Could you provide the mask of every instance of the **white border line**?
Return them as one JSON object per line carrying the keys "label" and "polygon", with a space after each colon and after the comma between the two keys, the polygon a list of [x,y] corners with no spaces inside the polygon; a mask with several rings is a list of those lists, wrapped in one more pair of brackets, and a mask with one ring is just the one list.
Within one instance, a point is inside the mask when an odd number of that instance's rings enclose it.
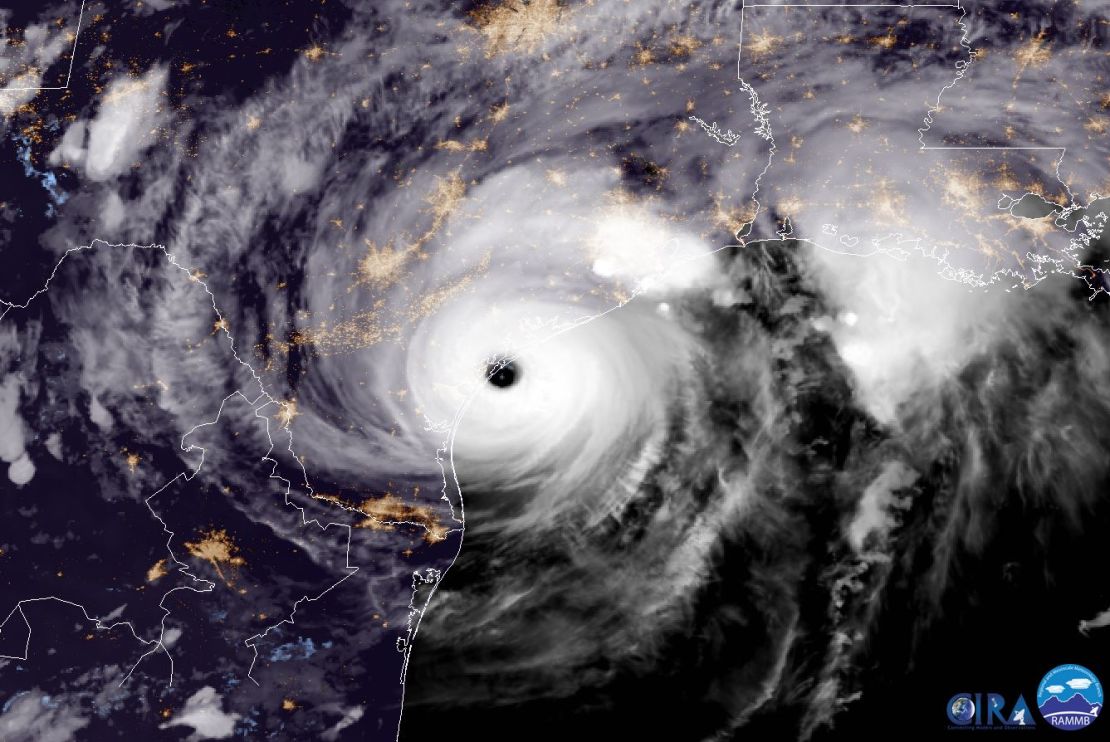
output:
{"label": "white border line", "polygon": [[963,10],[960,0],[956,4],[944,3],[937,4],[917,3],[818,3],[813,4],[799,3],[785,3],[781,4],[769,3],[749,3],[742,0],[740,11],[740,49],[742,53],[743,31],[743,11],[747,8],[845,8],[853,7],[872,8],[888,8],[911,9],[919,7],[924,8],[949,8]]}
{"label": "white border line", "polygon": [[71,53],[71,58],[64,86],[40,87],[7,87],[0,89],[0,93],[6,92],[29,91],[47,91],[64,90],[68,89],[72,76],[80,34],[86,0],[81,0],[75,33],[75,38]]}
{"label": "white border line", "polygon": [[[941,110],[941,99],[945,91],[955,86],[966,74],[975,59],[968,38],[969,30],[965,21],[967,13],[960,0],[955,4],[803,4],[789,3],[783,4],[749,3],[741,1],[737,68],[737,79],[753,98],[753,114],[758,97],[754,90],[743,78],[743,53],[744,9],[750,7],[772,8],[789,7],[807,8],[820,7],[883,7],[909,9],[918,7],[955,9],[962,12],[957,22],[962,30],[959,44],[968,52],[968,60],[956,63],[956,76],[938,92],[936,102],[927,110],[922,126],[917,130],[921,151],[1052,151],[1060,153],[1054,164],[1054,176],[1071,200],[1056,220],[1057,225],[1075,211],[1088,206],[1081,203],[1059,172],[1067,153],[1067,147],[1047,146],[985,146],[926,145],[924,135],[932,126],[935,114]],[[745,238],[753,229],[762,208],[757,197],[761,181],[770,169],[776,150],[768,116],[758,117],[759,130],[765,130],[771,145],[766,166],[756,179],[751,199],[755,204],[755,215],[737,231],[735,236],[741,246],[776,241],[773,237],[749,241]],[[997,270],[986,280],[981,274],[970,275],[965,268],[952,274],[945,255],[937,256],[915,244],[915,248],[927,256],[935,258],[941,266],[941,276],[982,288],[996,282],[1002,276],[1017,276],[1025,282],[1024,277],[1010,269]],[[1105,269],[1080,264],[1077,256],[1061,252],[1076,263],[1075,271],[1064,270],[1058,258],[1031,253],[1026,256],[1037,265],[1050,263],[1056,266],[1056,272],[1080,278],[1076,271],[1085,269],[1090,272],[1107,273]],[[1093,220],[1085,216],[1080,220],[1094,230],[1070,241],[1070,249],[1077,250],[1100,236],[1108,220],[1103,212]],[[810,239],[794,237],[797,241],[809,243],[823,250],[828,248]],[[1038,283],[1047,275],[1035,270],[1035,280],[1025,288]],[[1092,287],[1091,301],[1106,289]],[[881,239],[901,238],[901,233],[892,233]],[[1032,195],[1044,198],[1028,191],[1013,201]],[[1091,200],[1098,200],[1098,194],[1092,194]],[[779,233],[779,241],[787,235]],[[875,248],[880,246],[872,239]]]}
{"label": "white border line", "polygon": [[[201,459],[195,470],[181,472],[145,499],[144,503],[167,534],[166,550],[171,560],[181,567],[180,571],[202,586],[181,585],[168,590],[158,603],[163,612],[158,639],[141,639],[130,621],[121,621],[105,626],[102,619],[91,616],[85,606],[54,595],[19,600],[16,605],[0,624],[0,631],[18,611],[28,629],[23,656],[0,655],[3,658],[27,661],[32,628],[22,608],[25,603],[52,600],[80,608],[87,620],[95,622],[98,630],[108,630],[120,625],[127,625],[137,640],[150,648],[139,657],[120,682],[121,687],[145,658],[162,650],[170,661],[169,687],[173,685],[174,667],[173,658],[165,644],[165,622],[172,612],[163,605],[167,597],[176,591],[185,590],[201,593],[213,591],[215,583],[192,574],[188,564],[177,559],[170,546],[175,534],[151,505],[151,500],[171,485],[180,481],[190,481],[203,469],[205,448],[185,442],[189,435],[202,427],[215,424],[221,419],[226,402],[236,395],[244,399],[257,417],[265,421],[270,448],[261,459],[275,464],[269,477],[286,483],[285,502],[300,511],[303,525],[314,524],[324,532],[333,525],[347,530],[345,565],[346,574],[314,596],[305,595],[295,601],[287,617],[245,640],[244,644],[253,650],[254,656],[246,676],[258,685],[252,673],[259,654],[255,642],[282,625],[295,623],[294,616],[301,603],[317,601],[361,568],[350,563],[352,525],[333,521],[325,524],[318,519],[307,519],[306,509],[288,501],[293,483],[277,474],[278,462],[270,456],[274,448],[269,419],[260,413],[266,406],[283,404],[267,392],[258,372],[238,355],[234,338],[225,324],[222,330],[227,339],[232,357],[251,374],[261,393],[253,399],[237,389],[222,400],[215,419],[195,425],[181,439],[180,448],[186,452],[200,450]],[[160,245],[114,244],[95,238],[87,245],[70,248],[62,255],[42,287],[21,305],[3,301],[7,308],[0,314],[0,320],[13,309],[25,309],[39,296],[45,293],[62,265],[71,254],[99,248],[127,248],[131,250],[156,250],[164,254],[170,265],[183,272],[208,295],[212,309],[219,321],[224,320],[212,291],[195,273],[179,263],[165,247]],[[289,433],[288,450],[302,471],[305,489],[310,497],[328,502],[348,512],[362,512],[317,496],[307,478],[307,472],[293,449],[293,436],[287,425],[282,427]],[[425,524],[413,524],[427,528]]]}

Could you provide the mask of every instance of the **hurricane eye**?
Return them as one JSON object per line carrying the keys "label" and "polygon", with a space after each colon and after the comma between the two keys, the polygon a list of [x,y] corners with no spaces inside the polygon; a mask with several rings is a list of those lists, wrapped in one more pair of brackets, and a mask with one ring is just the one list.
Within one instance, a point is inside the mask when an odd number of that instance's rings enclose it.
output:
{"label": "hurricane eye", "polygon": [[521,377],[521,369],[514,361],[508,360],[498,360],[488,364],[486,371],[486,376],[489,383],[493,386],[500,389],[506,389],[518,383]]}

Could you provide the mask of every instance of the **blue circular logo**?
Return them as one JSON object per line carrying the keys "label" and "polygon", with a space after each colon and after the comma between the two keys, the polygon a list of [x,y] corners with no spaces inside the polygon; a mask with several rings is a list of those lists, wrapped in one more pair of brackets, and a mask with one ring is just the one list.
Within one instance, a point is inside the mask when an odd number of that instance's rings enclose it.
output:
{"label": "blue circular logo", "polygon": [[1097,677],[1088,668],[1075,664],[1065,664],[1054,668],[1045,675],[1038,686],[1037,703],[1041,714],[1049,725],[1055,728],[1069,731],[1086,728],[1092,724],[1101,712],[1104,699],[1103,689]]}
{"label": "blue circular logo", "polygon": [[975,705],[970,696],[961,694],[950,700],[948,714],[950,721],[961,726],[970,723],[975,713]]}

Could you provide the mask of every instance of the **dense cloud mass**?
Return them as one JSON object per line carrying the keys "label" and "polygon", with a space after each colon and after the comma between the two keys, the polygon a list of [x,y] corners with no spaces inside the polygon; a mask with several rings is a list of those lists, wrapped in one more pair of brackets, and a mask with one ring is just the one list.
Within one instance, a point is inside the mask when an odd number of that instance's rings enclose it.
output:
{"label": "dense cloud mass", "polygon": [[647,739],[858,739],[865,730],[918,718],[924,738],[945,733],[944,698],[972,687],[1027,695],[1050,666],[1106,656],[1110,588],[1104,587],[1110,423],[1106,216],[1110,113],[1107,9],[1096,3],[968,3],[960,7],[745,7],[736,2],[230,2],[59,0],[4,12],[0,66],[0,503],[0,737],[15,739],[429,739],[451,733],[483,739],[598,739],[602,729]]}

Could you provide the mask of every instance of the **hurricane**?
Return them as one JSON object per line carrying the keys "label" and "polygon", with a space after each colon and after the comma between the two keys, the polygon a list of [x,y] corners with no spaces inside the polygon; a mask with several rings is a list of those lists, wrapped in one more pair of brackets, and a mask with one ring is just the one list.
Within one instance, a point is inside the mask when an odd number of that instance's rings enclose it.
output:
{"label": "hurricane", "polygon": [[1110,593],[1102,584],[1110,461],[1110,366],[1106,282],[1105,10],[1092,5],[814,6],[703,2],[329,2],[282,10],[249,0],[219,4],[150,0],[125,9],[75,1],[3,16],[10,27],[0,71],[6,202],[0,205],[0,457],[4,462],[0,624],[1,736],[12,739],[225,738],[424,740],[451,734],[492,740],[624,737],[683,740],[854,739],[883,725],[901,730],[931,698],[922,739],[945,732],[944,698],[964,692],[957,719],[971,720],[971,681],[1004,685],[1074,658],[1099,671]]}

